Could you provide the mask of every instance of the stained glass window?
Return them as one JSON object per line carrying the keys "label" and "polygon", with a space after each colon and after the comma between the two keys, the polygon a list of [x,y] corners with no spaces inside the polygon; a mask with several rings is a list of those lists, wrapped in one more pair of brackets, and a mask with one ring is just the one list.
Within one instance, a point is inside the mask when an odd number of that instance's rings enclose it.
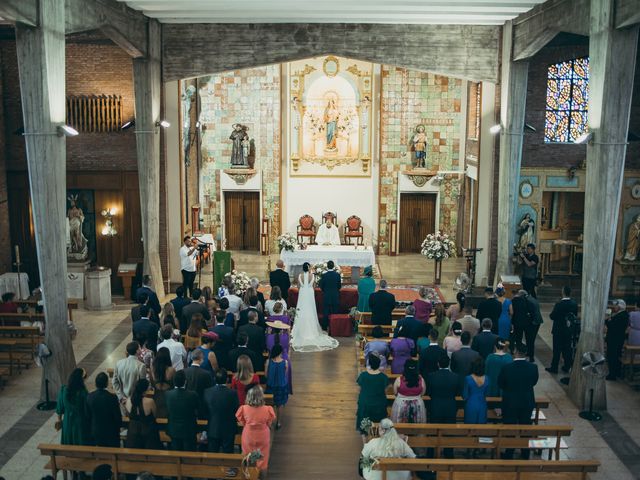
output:
{"label": "stained glass window", "polygon": [[545,142],[575,142],[587,129],[588,82],[589,72],[589,57],[583,57],[552,65],[548,69],[545,128]]}

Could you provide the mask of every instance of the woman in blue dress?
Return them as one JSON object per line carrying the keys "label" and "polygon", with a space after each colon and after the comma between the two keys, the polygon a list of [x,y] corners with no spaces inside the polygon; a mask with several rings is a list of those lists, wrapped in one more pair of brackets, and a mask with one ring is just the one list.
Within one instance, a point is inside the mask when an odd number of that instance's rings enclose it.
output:
{"label": "woman in blue dress", "polygon": [[369,296],[375,292],[376,285],[373,276],[373,270],[371,266],[367,266],[364,270],[364,276],[359,279],[357,287],[358,293],[358,299],[357,310],[360,312],[370,312],[369,301]]}
{"label": "woman in blue dress", "polygon": [[472,364],[471,374],[465,378],[463,393],[463,397],[466,402],[465,405],[464,424],[487,424],[487,410],[486,393],[489,385],[489,381],[485,375],[484,359],[478,358]]}
{"label": "woman in blue dress", "polygon": [[292,370],[289,357],[290,349],[290,337],[289,333],[290,327],[288,317],[285,317],[286,322],[279,320],[271,321],[273,317],[269,317],[269,321],[266,322],[267,327],[266,340],[266,348],[270,353],[275,345],[280,345],[282,348],[282,357],[287,363],[287,382],[289,395],[293,394],[292,387]]}
{"label": "woman in blue dress", "polygon": [[281,429],[281,408],[285,406],[288,400],[289,391],[287,375],[288,367],[288,360],[283,359],[283,350],[282,345],[276,343],[270,351],[270,357],[265,367],[266,383],[267,387],[265,392],[273,394],[273,398],[276,416],[276,429]]}
{"label": "woman in blue dress", "polygon": [[497,296],[498,301],[502,304],[502,309],[501,314],[498,321],[498,336],[502,338],[506,339],[510,338],[511,330],[511,317],[510,312],[511,300],[505,297],[505,290],[501,282],[497,287],[495,292]]}

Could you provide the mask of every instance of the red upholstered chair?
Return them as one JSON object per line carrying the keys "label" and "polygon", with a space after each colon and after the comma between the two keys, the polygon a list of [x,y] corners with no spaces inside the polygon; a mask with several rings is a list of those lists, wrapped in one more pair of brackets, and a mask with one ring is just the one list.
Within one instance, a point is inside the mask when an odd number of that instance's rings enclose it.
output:
{"label": "red upholstered chair", "polygon": [[347,220],[344,227],[345,229],[344,238],[345,236],[345,243],[352,244],[351,239],[356,239],[356,245],[363,245],[363,230],[361,218],[355,215],[351,215]]}
{"label": "red upholstered chair", "polygon": [[305,237],[309,239],[309,243],[315,243],[316,232],[315,221],[310,215],[306,214],[299,218],[299,224],[297,227],[297,239],[299,243],[303,243]]}

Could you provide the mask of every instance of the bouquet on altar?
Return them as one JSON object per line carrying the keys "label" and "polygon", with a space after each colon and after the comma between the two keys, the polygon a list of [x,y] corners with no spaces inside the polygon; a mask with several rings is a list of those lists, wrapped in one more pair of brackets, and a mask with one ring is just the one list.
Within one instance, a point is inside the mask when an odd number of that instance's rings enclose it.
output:
{"label": "bouquet on altar", "polygon": [[246,291],[250,286],[250,278],[247,273],[242,271],[233,270],[224,276],[228,276],[231,280],[232,285],[234,286],[235,294],[242,297]]}
{"label": "bouquet on altar", "polygon": [[[315,282],[317,286],[322,276],[329,270],[326,262],[322,262],[314,264],[311,268],[311,272],[315,275]],[[339,266],[335,264],[334,269],[338,274],[342,274]]]}
{"label": "bouquet on altar", "polygon": [[421,254],[431,259],[438,260],[442,260],[451,257],[455,257],[455,244],[448,234],[438,231],[436,233],[427,235],[427,236],[421,245]]}
{"label": "bouquet on altar", "polygon": [[284,233],[277,238],[280,250],[289,251],[295,251],[299,246],[296,235],[292,233]]}

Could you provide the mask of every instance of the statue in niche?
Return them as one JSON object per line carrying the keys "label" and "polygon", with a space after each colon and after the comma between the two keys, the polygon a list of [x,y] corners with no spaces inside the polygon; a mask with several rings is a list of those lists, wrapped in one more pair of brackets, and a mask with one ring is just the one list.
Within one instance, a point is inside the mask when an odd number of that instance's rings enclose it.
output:
{"label": "statue in niche", "polygon": [[623,256],[623,260],[634,261],[637,259],[639,253],[640,241],[640,214],[635,219],[635,221],[630,225],[627,239],[627,243],[624,258]]}
{"label": "statue in niche", "polygon": [[415,127],[415,132],[411,140],[411,149],[415,152],[416,168],[426,168],[426,159],[427,137],[425,131],[425,126],[421,124]]}
{"label": "statue in niche", "polygon": [[250,151],[250,143],[248,133],[248,127],[241,124],[233,124],[233,130],[229,138],[233,143],[232,147],[231,164],[232,168],[248,168],[249,166],[248,160]]}
{"label": "statue in niche", "polygon": [[324,111],[324,120],[326,127],[326,145],[325,150],[329,152],[333,152],[337,150],[336,144],[337,136],[337,125],[339,113],[338,108],[337,110],[335,99],[330,98]]}
{"label": "statue in niche", "polygon": [[534,243],[535,223],[528,212],[526,213],[521,220],[518,225],[517,233],[519,236],[519,238],[517,246],[521,251],[525,251],[527,244]]}
{"label": "statue in niche", "polygon": [[88,256],[88,243],[86,238],[83,234],[82,228],[85,218],[83,211],[77,205],[78,199],[78,195],[72,195],[68,197],[70,203],[70,207],[68,210],[67,215],[69,238],[68,256],[74,260],[85,260]]}

